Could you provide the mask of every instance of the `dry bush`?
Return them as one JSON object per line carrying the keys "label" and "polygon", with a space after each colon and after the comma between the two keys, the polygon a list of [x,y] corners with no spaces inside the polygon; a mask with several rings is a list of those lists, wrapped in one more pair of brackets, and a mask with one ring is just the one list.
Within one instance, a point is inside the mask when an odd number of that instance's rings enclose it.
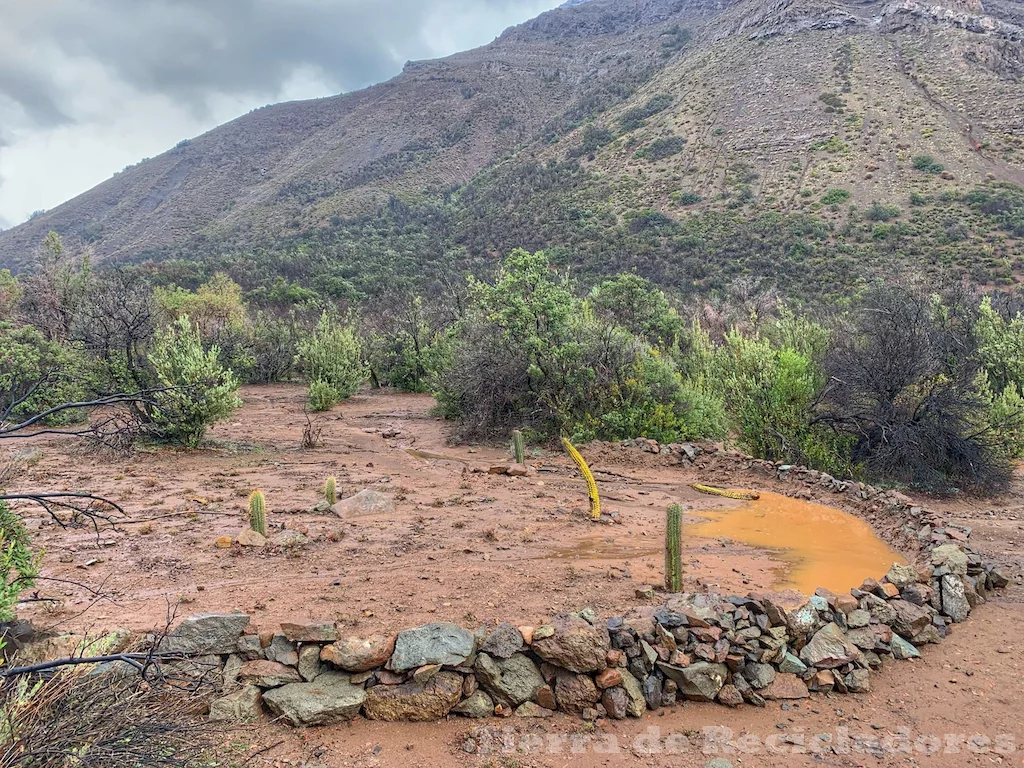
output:
{"label": "dry bush", "polygon": [[116,766],[166,766],[185,768],[207,764],[203,757],[211,742],[212,727],[205,719],[206,697],[162,682],[150,682],[138,674],[96,673],[91,665],[66,668],[47,678],[27,675],[0,681],[0,768],[112,768]]}

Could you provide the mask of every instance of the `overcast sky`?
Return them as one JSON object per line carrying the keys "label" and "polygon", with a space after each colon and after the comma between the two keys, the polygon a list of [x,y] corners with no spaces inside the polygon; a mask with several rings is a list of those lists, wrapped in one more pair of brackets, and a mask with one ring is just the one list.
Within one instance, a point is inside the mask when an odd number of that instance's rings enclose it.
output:
{"label": "overcast sky", "polygon": [[324,96],[357,89],[398,74],[405,61],[442,56],[489,42],[503,30],[560,4],[561,0],[0,0],[0,229],[19,223],[35,210],[51,208],[109,178],[114,172],[266,103]]}

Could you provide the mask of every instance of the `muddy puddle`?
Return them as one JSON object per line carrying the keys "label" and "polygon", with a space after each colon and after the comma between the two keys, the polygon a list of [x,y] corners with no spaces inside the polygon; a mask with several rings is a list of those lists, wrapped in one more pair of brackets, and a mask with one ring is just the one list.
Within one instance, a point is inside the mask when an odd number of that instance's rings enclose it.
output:
{"label": "muddy puddle", "polygon": [[684,537],[723,538],[754,547],[768,549],[785,564],[775,584],[762,586],[777,589],[792,588],[809,595],[819,586],[838,592],[845,592],[860,585],[866,577],[881,578],[894,562],[905,563],[905,558],[878,537],[866,522],[841,510],[772,493],[761,492],[759,499],[733,507],[695,512],[703,520],[685,525]]}
{"label": "muddy puddle", "polygon": [[406,448],[404,452],[415,458],[427,461],[447,462],[461,464],[466,464],[465,460],[457,458],[418,449]]}

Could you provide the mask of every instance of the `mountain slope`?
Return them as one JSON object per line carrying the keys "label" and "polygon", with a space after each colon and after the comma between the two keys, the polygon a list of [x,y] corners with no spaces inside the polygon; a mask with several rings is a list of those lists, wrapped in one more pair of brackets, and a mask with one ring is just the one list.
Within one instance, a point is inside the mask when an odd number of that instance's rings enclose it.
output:
{"label": "mountain slope", "polygon": [[[593,0],[561,7],[506,32],[489,46],[438,61],[410,63],[394,80],[353,94],[263,108],[131,169],[26,224],[0,235],[0,265],[19,267],[49,229],[89,243],[99,260],[239,250],[311,238],[325,242],[397,204],[415,207],[429,201],[453,220],[431,233],[431,249],[461,249],[478,258],[510,244],[570,244],[549,211],[529,211],[536,200],[550,200],[533,169],[572,163],[558,194],[579,214],[613,226],[649,207],[674,221],[721,211],[748,215],[813,213],[842,227],[849,205],[906,205],[911,194],[942,200],[988,182],[1024,183],[1024,4],[1005,0],[928,5],[907,0],[889,3],[810,0]],[[1020,252],[1011,244],[997,255],[1005,261]]]}

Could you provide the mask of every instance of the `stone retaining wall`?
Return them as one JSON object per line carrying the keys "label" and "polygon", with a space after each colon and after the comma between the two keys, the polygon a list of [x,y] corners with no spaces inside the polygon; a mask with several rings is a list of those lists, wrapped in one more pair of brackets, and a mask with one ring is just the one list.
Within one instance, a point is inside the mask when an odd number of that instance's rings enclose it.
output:
{"label": "stone retaining wall", "polygon": [[915,552],[916,564],[894,565],[880,582],[869,579],[848,594],[837,595],[823,589],[798,601],[779,594],[737,596],[703,593],[665,595],[663,604],[636,607],[624,615],[600,620],[590,609],[558,616],[537,628],[503,624],[492,630],[469,630],[452,623],[434,623],[406,630],[395,636],[349,636],[332,624],[283,624],[279,633],[246,634],[247,614],[201,615],[185,619],[168,640],[168,647],[201,652],[223,664],[225,695],[211,703],[212,719],[252,721],[266,711],[296,726],[321,725],[362,716],[377,720],[434,720],[450,715],[548,717],[558,710],[588,719],[633,717],[686,700],[764,706],[766,701],[807,698],[813,692],[855,693],[869,691],[873,673],[891,662],[920,656],[919,647],[940,641],[995,589],[1007,586],[1008,579],[969,547],[970,529],[943,524],[937,514],[916,506],[902,494],[837,479],[821,472],[756,460],[709,446],[658,446],[650,441],[631,441],[617,447],[671,455],[686,463],[726,462],[786,485],[795,497],[814,489],[834,494],[905,551]]}

